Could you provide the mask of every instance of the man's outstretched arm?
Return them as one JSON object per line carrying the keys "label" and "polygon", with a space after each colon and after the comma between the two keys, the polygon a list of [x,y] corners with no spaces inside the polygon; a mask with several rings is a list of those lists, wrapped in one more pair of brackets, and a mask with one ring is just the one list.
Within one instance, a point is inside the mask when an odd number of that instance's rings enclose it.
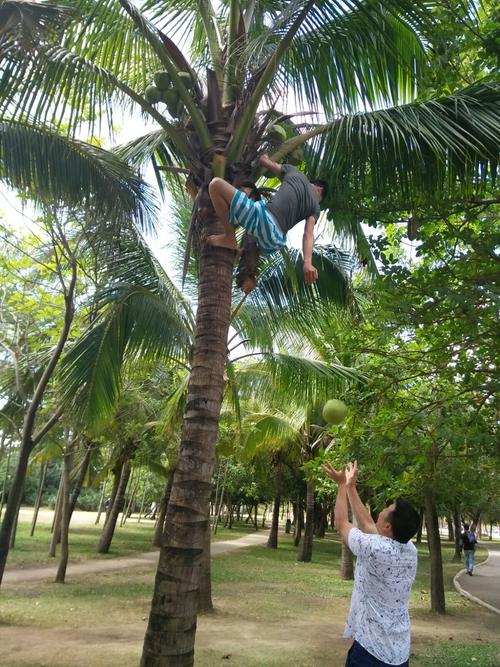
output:
{"label": "man's outstretched arm", "polygon": [[304,266],[303,268],[305,284],[312,285],[318,277],[318,272],[312,263],[312,254],[314,243],[314,230],[316,219],[312,216],[310,216],[305,223],[303,238],[303,248]]}
{"label": "man's outstretched arm", "polygon": [[334,511],[334,521],[336,529],[340,534],[344,543],[348,546],[348,538],[350,530],[353,526],[348,517],[348,502],[346,486],[346,471],[344,465],[341,471],[336,471],[328,461],[323,465],[323,469],[329,478],[336,482],[338,486],[337,495]]}
{"label": "man's outstretched arm", "polygon": [[282,165],[278,163],[271,160],[267,154],[262,154],[258,160],[260,166],[267,170],[277,177],[281,177],[281,171]]}
{"label": "man's outstretched arm", "polygon": [[363,533],[378,534],[378,531],[372,518],[366,507],[360,498],[356,487],[357,475],[358,471],[357,466],[357,460],[353,463],[349,463],[346,472],[346,490],[349,502],[359,528]]}

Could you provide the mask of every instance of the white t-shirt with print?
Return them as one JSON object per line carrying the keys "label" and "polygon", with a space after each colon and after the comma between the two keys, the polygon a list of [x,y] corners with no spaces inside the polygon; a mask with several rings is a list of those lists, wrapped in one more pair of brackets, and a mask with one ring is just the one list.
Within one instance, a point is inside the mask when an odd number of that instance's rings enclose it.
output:
{"label": "white t-shirt with print", "polygon": [[355,527],[349,531],[348,541],[349,547],[357,558],[350,610],[344,633],[344,638],[353,638],[367,651],[380,660],[391,665],[400,665],[408,660],[410,651],[410,622],[408,609],[409,595],[416,574],[417,562],[417,548],[410,542],[403,544],[388,537],[375,534],[365,534]]}

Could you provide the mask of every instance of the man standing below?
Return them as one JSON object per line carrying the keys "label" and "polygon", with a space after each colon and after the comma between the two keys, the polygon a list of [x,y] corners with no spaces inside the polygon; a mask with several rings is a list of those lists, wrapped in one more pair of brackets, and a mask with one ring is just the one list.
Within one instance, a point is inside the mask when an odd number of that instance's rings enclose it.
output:
{"label": "man standing below", "polygon": [[[326,192],[326,184],[320,180],[311,184],[305,175],[289,164],[280,165],[264,154],[259,159],[259,164],[265,169],[282,180],[282,184],[278,191],[268,204],[263,201],[255,201],[226,181],[220,178],[213,178],[209,185],[209,193],[218,218],[224,226],[224,234],[208,236],[207,242],[211,245],[238,251],[234,227],[240,225],[256,239],[258,249],[262,254],[269,255],[286,245],[286,233],[301,221],[306,220],[303,237],[304,275],[305,282],[309,285],[314,283],[318,275],[316,268],[312,264],[312,252],[314,241],[314,226],[320,214],[319,203]],[[255,277],[241,288],[249,293],[255,286]]]}
{"label": "man standing below", "polygon": [[[328,462],[324,466],[325,473],[339,485],[335,507],[335,525],[343,540],[357,558],[354,583],[350,609],[344,636],[354,640],[347,657],[345,667],[384,667],[389,666],[408,667],[410,650],[409,594],[415,577],[417,565],[417,550],[409,540],[418,531],[419,515],[411,505],[402,499],[397,500],[380,513],[375,523],[360,498],[356,488],[357,466],[356,461],[338,472]],[[348,501],[359,527],[354,527],[348,520]]]}
{"label": "man standing below", "polygon": [[472,576],[475,563],[475,548],[477,541],[474,531],[469,530],[469,524],[464,522],[464,531],[461,535],[461,542],[464,550],[465,562],[465,567],[468,575]]}

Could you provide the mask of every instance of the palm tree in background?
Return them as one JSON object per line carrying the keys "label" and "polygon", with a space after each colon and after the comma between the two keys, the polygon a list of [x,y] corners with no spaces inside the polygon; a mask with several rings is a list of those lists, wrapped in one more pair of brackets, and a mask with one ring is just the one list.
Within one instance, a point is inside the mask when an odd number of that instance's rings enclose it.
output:
{"label": "palm tree in background", "polygon": [[[416,102],[418,78],[426,63],[421,38],[432,18],[425,3],[406,0],[324,0],[320,2],[222,2],[215,7],[207,1],[145,0],[140,9],[126,0],[77,0],[70,3],[77,17],[66,25],[59,47],[38,47],[29,58],[14,47],[3,54],[0,87],[0,116],[20,121],[28,112],[33,122],[67,126],[70,135],[83,130],[91,133],[113,125],[113,109],[137,110],[157,124],[157,129],[129,144],[123,156],[135,166],[152,159],[161,186],[174,180],[183,183],[194,200],[190,246],[198,258],[198,303],[191,357],[191,370],[181,444],[166,521],[167,533],[161,552],[142,661],[143,665],[193,665],[199,574],[204,549],[215,445],[223,390],[232,289],[233,251],[205,246],[206,235],[220,232],[208,195],[208,184],[215,175],[237,184],[242,178],[256,177],[255,159],[261,150],[269,150],[278,162],[302,147],[310,175],[328,179],[331,194],[325,205],[336,213],[336,226],[359,236],[359,220],[351,215],[358,197],[384,198],[406,210],[418,203],[473,193],[485,185],[498,154],[500,90],[497,84],[483,82],[439,100]],[[292,95],[304,116],[285,120],[285,139],[275,146],[278,103]],[[320,123],[312,113],[322,111]]]}

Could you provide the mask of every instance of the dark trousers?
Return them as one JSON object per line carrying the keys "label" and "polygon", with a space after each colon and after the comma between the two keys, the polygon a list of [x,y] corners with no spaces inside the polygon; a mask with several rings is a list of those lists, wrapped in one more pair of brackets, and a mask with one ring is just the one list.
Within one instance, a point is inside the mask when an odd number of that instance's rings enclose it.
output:
{"label": "dark trousers", "polygon": [[378,659],[363,648],[358,642],[354,641],[347,655],[345,667],[409,667],[409,660],[397,666],[392,666]]}

